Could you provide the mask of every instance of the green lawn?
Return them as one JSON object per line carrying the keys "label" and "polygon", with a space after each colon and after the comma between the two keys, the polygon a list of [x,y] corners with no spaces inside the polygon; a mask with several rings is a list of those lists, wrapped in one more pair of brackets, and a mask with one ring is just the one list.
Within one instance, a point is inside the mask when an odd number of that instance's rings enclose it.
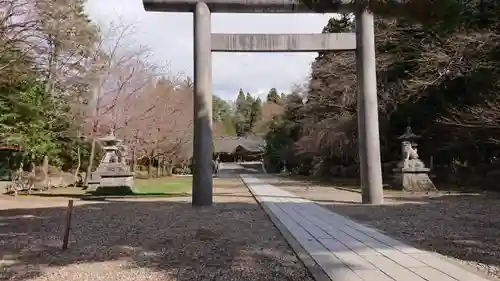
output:
{"label": "green lawn", "polygon": [[[70,188],[64,188],[52,189],[48,191],[31,193],[32,196],[53,197],[69,197],[82,198],[107,197],[111,198],[116,197],[152,196],[165,197],[191,196],[192,181],[192,177],[188,176],[174,176],[169,177],[146,179],[134,179],[134,185],[135,193],[131,194],[128,189],[123,193],[115,190],[111,193],[98,193],[94,190],[86,190]],[[214,186],[223,187],[229,187],[241,184],[240,179],[224,179],[214,178]]]}
{"label": "green lawn", "polygon": [[[191,193],[192,183],[192,177],[188,176],[179,177],[173,176],[174,177],[169,177],[150,179],[136,179],[135,182],[136,195],[187,195]],[[214,186],[232,186],[240,184],[242,182],[238,179],[224,179],[214,178]]]}
{"label": "green lawn", "polygon": [[181,195],[191,192],[192,177],[166,177],[164,178],[146,179],[136,179],[134,186],[136,190],[136,195]]}

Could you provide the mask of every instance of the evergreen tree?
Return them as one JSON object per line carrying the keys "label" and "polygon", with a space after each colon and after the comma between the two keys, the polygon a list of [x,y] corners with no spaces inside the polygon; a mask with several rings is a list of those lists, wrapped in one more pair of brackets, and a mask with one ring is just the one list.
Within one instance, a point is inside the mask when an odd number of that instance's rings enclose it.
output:
{"label": "evergreen tree", "polygon": [[277,88],[271,88],[267,96],[267,101],[270,102],[279,103],[280,101],[280,97],[276,89]]}
{"label": "evergreen tree", "polygon": [[231,115],[231,108],[227,101],[226,101],[215,95],[214,94],[212,103],[213,113],[213,120],[216,121],[221,121],[230,117]]}
{"label": "evergreen tree", "polygon": [[256,99],[249,93],[244,94],[243,90],[240,89],[236,102],[236,109],[233,117],[236,134],[239,136],[243,136],[247,135],[252,132],[254,128],[262,116],[262,101],[258,98]]}
{"label": "evergreen tree", "polygon": [[259,97],[251,104],[251,107],[249,119],[248,121],[249,123],[248,128],[249,126],[249,130],[252,130],[262,117],[262,103]]}
{"label": "evergreen tree", "polygon": [[286,101],[287,97],[288,96],[284,93],[281,93],[280,98],[280,102],[283,103]]}
{"label": "evergreen tree", "polygon": [[234,117],[234,121],[236,133],[239,136],[244,136],[248,131],[247,115],[248,110],[247,97],[242,89],[240,89],[239,92],[238,96],[236,100],[236,107]]}
{"label": "evergreen tree", "polygon": [[235,103],[236,107],[236,111],[237,113],[242,111],[244,108],[246,104],[246,98],[245,94],[242,89],[240,89]]}

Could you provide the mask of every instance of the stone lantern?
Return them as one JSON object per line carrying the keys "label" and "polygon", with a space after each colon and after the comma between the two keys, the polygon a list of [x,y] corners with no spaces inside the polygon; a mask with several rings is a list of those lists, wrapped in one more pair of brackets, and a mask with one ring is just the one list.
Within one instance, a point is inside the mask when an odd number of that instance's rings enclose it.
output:
{"label": "stone lantern", "polygon": [[405,191],[415,192],[430,191],[435,191],[436,189],[429,176],[430,169],[425,167],[425,165],[419,158],[417,151],[417,145],[416,140],[421,137],[413,133],[410,125],[408,125],[404,134],[397,138],[401,141],[401,146],[402,158],[395,169],[393,169],[394,177],[393,186],[401,189]]}
{"label": "stone lantern", "polygon": [[105,153],[100,163],[95,172],[92,173],[89,185],[97,188],[95,193],[116,194],[133,193],[134,173],[130,171],[130,167],[125,163],[126,149],[120,140],[115,136],[113,130],[106,136],[99,139]]}

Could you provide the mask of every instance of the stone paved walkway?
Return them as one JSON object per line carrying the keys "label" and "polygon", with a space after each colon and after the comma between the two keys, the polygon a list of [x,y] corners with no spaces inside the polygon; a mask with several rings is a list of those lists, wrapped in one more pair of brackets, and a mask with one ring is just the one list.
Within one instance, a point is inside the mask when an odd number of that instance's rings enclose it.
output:
{"label": "stone paved walkway", "polygon": [[242,179],[260,203],[264,205],[267,212],[271,212],[287,230],[331,280],[338,281],[481,281],[488,280],[456,264],[437,254],[420,250],[389,237],[376,230],[357,223],[347,218],[334,213],[310,201],[271,185],[250,175],[241,175]]}

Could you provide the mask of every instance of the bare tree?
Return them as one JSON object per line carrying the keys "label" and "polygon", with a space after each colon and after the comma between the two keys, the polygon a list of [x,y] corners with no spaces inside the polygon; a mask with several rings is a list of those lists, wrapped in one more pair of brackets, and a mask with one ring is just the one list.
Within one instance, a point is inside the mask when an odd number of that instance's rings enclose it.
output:
{"label": "bare tree", "polygon": [[[134,100],[134,96],[163,73],[163,68],[147,62],[149,55],[149,50],[141,45],[136,48],[130,47],[130,42],[133,38],[134,32],[134,26],[118,23],[112,23],[108,29],[100,31],[101,37],[92,60],[90,74],[86,77],[92,88],[92,96],[87,102],[85,130],[92,142],[86,182],[91,172],[95,153],[96,137],[108,131],[110,126],[116,129],[120,129],[118,119],[124,119],[120,116],[126,113],[128,101]],[[107,123],[108,127],[100,126]]]}
{"label": "bare tree", "polygon": [[158,160],[158,163],[165,162],[173,163],[182,151],[184,151],[191,138],[192,122],[192,89],[187,85],[177,82],[179,79],[169,79],[163,78],[143,90],[140,94],[128,100],[129,107],[123,107],[127,110],[122,119],[120,129],[120,134],[124,137],[138,159],[148,158],[150,165],[154,159]]}
{"label": "bare tree", "polygon": [[66,96],[71,94],[73,86],[81,84],[89,70],[88,66],[91,61],[98,39],[97,27],[89,23],[89,19],[83,12],[83,2],[78,0],[39,0],[32,1],[34,9],[31,16],[38,22],[35,39],[32,43],[39,69],[45,76],[45,91],[52,94],[57,94],[62,96]]}
{"label": "bare tree", "polygon": [[8,77],[12,78],[16,78],[25,73],[24,67],[30,67],[22,62],[33,49],[32,41],[35,37],[36,31],[39,26],[39,21],[34,18],[32,11],[33,6],[30,0],[0,0],[0,63],[0,76],[5,79]]}

